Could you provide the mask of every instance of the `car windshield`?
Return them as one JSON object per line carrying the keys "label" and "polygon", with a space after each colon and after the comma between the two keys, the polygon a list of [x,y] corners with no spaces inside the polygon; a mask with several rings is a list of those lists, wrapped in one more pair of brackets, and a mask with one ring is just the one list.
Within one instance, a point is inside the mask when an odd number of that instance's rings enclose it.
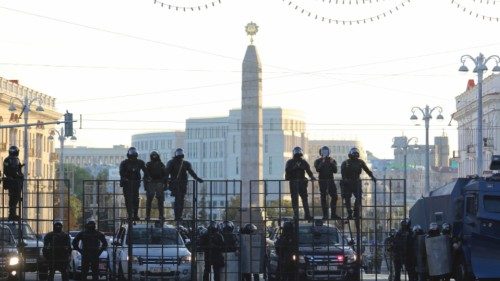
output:
{"label": "car windshield", "polygon": [[[27,239],[32,240],[37,239],[35,234],[31,228],[28,224],[22,224],[21,226],[22,231],[23,239]],[[9,223],[8,226],[16,240],[17,239],[19,238],[19,224],[17,223]]]}
{"label": "car windshield", "polygon": [[500,197],[498,196],[485,196],[484,199],[484,207],[487,212],[496,213],[500,213]]}
{"label": "car windshield", "polygon": [[10,245],[14,243],[13,239],[11,235],[10,229],[7,227],[0,227],[0,245]]}
{"label": "car windshield", "polygon": [[160,245],[184,245],[184,244],[177,231],[178,230],[167,228],[163,228],[152,227],[148,228],[134,228],[132,231],[132,240],[134,244]]}
{"label": "car windshield", "polygon": [[322,226],[323,227],[315,226],[308,226],[306,227],[299,227],[299,244],[302,245],[319,246],[328,245],[339,244],[339,236],[337,231],[335,228]]}

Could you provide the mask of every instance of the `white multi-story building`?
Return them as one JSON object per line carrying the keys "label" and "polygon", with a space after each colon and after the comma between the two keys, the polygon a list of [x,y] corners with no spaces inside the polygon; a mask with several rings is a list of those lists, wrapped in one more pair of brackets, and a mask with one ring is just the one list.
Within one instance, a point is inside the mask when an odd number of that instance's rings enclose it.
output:
{"label": "white multi-story building", "polygon": [[308,144],[309,149],[308,151],[310,164],[312,165],[317,158],[319,158],[319,151],[322,146],[326,146],[330,148],[331,156],[336,161],[339,166],[339,174],[340,172],[340,167],[341,163],[347,159],[350,149],[355,147],[359,149],[360,153],[360,158],[367,162],[367,154],[363,144],[361,141],[353,140],[313,140],[309,139]]}
{"label": "white multi-story building", "polygon": [[[458,123],[459,173],[459,177],[465,177],[469,175],[477,174],[476,163],[477,131],[477,88],[473,80],[469,80],[466,91],[456,97],[456,111],[452,116]],[[499,112],[500,104],[500,75],[489,75],[483,82],[483,170],[488,172],[492,154],[500,154],[500,116]]]}
{"label": "white multi-story building", "polygon": [[[212,180],[223,180],[230,179],[239,180],[241,176],[241,146],[240,141],[241,133],[241,109],[234,109],[229,112],[229,116],[208,118],[191,118],[186,121],[186,137],[185,141],[186,157],[192,164],[194,169],[200,177]],[[263,175],[266,180],[282,180],[284,176],[285,164],[287,160],[291,158],[293,146],[301,146],[304,150],[307,158],[307,143],[306,128],[303,114],[299,111],[277,108],[263,108]],[[212,206],[217,207],[224,207],[227,201],[226,188],[223,184],[214,184],[212,188]],[[266,200],[273,200],[279,195],[274,188],[276,194],[268,196]],[[237,194],[239,190],[227,190],[228,194]],[[273,193],[273,186],[268,184],[268,192]],[[212,213],[213,218],[217,218],[221,213]]]}
{"label": "white multi-story building", "polygon": [[[93,165],[111,165],[109,166],[118,165],[126,158],[126,154],[128,149],[125,145],[114,145],[110,148],[101,148],[81,146],[70,146],[66,145],[64,148],[63,158],[65,164],[73,164],[80,167],[85,167]],[[57,153],[60,153],[60,148],[56,149]]]}
{"label": "white multi-story building", "polygon": [[154,150],[158,152],[162,161],[166,164],[167,161],[172,157],[174,152],[176,148],[182,148],[184,144],[184,132],[180,131],[172,131],[170,132],[160,132],[148,133],[136,134],[132,136],[132,146],[136,147],[139,153],[139,158],[146,162],[150,161],[149,160],[149,156],[150,152]]}

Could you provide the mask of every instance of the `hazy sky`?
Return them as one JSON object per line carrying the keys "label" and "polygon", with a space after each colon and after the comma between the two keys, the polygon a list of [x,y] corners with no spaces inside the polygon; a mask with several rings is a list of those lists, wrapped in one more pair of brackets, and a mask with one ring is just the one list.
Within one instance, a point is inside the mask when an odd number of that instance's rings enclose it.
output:
{"label": "hazy sky", "polygon": [[[447,0],[375,1],[346,0],[337,5],[326,0],[281,0],[224,0],[200,11],[181,12],[163,7],[151,0],[46,0],[0,0],[0,76],[10,79],[18,79],[22,84],[55,97],[58,109],[83,116],[83,128],[77,130],[78,141],[73,144],[104,147],[116,144],[130,144],[130,135],[134,133],[183,129],[185,118],[226,115],[230,109],[239,107],[241,96],[241,64],[248,40],[243,27],[252,20],[260,26],[255,41],[263,66],[263,105],[304,110],[312,138],[360,139],[377,157],[391,157],[391,141],[394,136],[404,134],[418,137],[421,144],[425,143],[423,126],[416,126],[409,120],[412,106],[442,106],[445,122],[431,121],[431,137],[445,133],[450,136],[452,149],[457,150],[456,125],[447,126],[455,109],[455,97],[464,91],[468,79],[476,77],[473,73],[464,74],[457,71],[462,54],[500,54],[500,23],[476,17],[476,13],[500,18],[500,2],[467,0],[451,1]],[[394,12],[387,17],[365,24],[330,24],[314,19],[316,13],[321,17],[346,20],[368,18],[389,10]],[[199,6],[213,1],[195,0],[163,0],[168,4],[182,6]],[[306,11],[314,11],[309,18]]]}

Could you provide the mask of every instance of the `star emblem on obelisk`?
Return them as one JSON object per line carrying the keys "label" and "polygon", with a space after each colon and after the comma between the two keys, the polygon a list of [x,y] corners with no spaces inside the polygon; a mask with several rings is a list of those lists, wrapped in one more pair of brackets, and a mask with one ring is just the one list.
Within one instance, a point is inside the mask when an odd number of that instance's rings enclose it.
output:
{"label": "star emblem on obelisk", "polygon": [[250,43],[253,44],[253,36],[258,32],[258,28],[259,28],[256,23],[252,22],[249,22],[245,27],[246,34],[250,36]]}

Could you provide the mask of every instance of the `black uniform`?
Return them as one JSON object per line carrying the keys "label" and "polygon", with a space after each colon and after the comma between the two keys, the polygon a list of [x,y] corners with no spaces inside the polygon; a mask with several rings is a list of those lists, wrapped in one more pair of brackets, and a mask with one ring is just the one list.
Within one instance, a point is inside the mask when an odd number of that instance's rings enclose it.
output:
{"label": "black uniform", "polygon": [[48,281],[54,280],[55,271],[59,271],[61,273],[61,277],[63,281],[69,280],[68,273],[68,266],[71,253],[71,241],[70,236],[66,233],[62,231],[62,224],[60,229],[55,229],[51,232],[45,235],[44,240],[43,257],[47,260],[49,271]]}
{"label": "black uniform", "polygon": [[400,277],[403,264],[408,274],[408,281],[416,281],[416,276],[414,260],[414,246],[412,242],[414,237],[412,231],[409,229],[399,229],[395,236],[394,242],[394,256],[395,276],[394,281],[400,281],[402,277]]}
{"label": "black uniform", "polygon": [[[95,223],[93,229],[89,227],[85,230],[78,233],[74,239],[72,244],[73,248],[79,252],[82,256],[81,266],[82,280],[86,280],[86,278],[90,268],[92,269],[92,276],[93,280],[98,280],[99,276],[99,257],[103,251],[107,250],[107,242],[105,238],[104,234],[95,229]],[[82,248],[79,244],[81,240]]]}
{"label": "black uniform", "polygon": [[394,247],[395,239],[394,235],[390,235],[384,240],[385,252],[384,250],[385,259],[388,271],[389,272],[388,281],[394,281],[394,261],[393,263],[394,257]]}
{"label": "black uniform", "polygon": [[223,251],[225,247],[223,236],[216,230],[209,229],[207,232],[200,237],[200,241],[199,243],[204,252],[205,268],[204,267],[203,281],[210,281],[210,274],[213,269],[213,280],[217,281],[221,280],[221,270],[224,265],[224,260]]}
{"label": "black uniform", "polygon": [[323,157],[317,159],[314,163],[314,167],[318,173],[319,185],[320,187],[321,205],[323,213],[323,219],[328,219],[328,215],[327,194],[329,194],[331,198],[330,205],[331,211],[331,215],[332,219],[338,218],[336,213],[336,209],[338,196],[333,174],[337,172],[337,163],[333,158],[329,157]]}
{"label": "black uniform", "polygon": [[20,163],[18,156],[19,151],[16,146],[9,149],[9,156],[4,159],[3,166],[3,171],[4,175],[3,182],[3,188],[8,189],[9,199],[9,220],[16,220],[20,218],[16,214],[17,204],[20,202],[23,185],[24,176],[21,169],[24,165]]}
{"label": "black uniform", "polygon": [[133,158],[126,159],[121,162],[119,170],[120,176],[120,186],[123,187],[123,191],[128,217],[129,219],[133,218],[138,220],[139,198],[139,191],[141,180],[141,176],[140,171],[142,170],[144,174],[144,178],[147,178],[147,172],[145,162],[135,157],[131,157]]}
{"label": "black uniform", "polygon": [[146,168],[149,178],[145,185],[147,195],[146,206],[146,219],[149,220],[150,216],[153,198],[156,197],[158,202],[159,217],[162,221],[164,218],[164,196],[165,198],[164,188],[167,175],[166,173],[165,166],[157,153],[158,157],[152,157],[150,162],[146,163]]}
{"label": "black uniform", "polygon": [[182,219],[182,214],[184,206],[184,199],[187,192],[188,178],[187,173],[189,173],[193,178],[199,182],[203,182],[202,178],[199,178],[192,168],[191,162],[183,160],[183,157],[176,156],[167,163],[166,172],[170,182],[170,187],[172,194],[175,198],[174,207],[174,216],[176,221]]}
{"label": "black uniform", "polygon": [[285,180],[288,180],[290,183],[290,190],[293,210],[294,214],[294,218],[299,219],[298,200],[299,195],[304,209],[305,219],[311,219],[308,202],[308,196],[307,189],[308,181],[305,175],[306,172],[312,180],[316,180],[310,168],[310,165],[302,157],[302,155],[294,155],[294,157],[287,161],[285,169]]}
{"label": "black uniform", "polygon": [[342,197],[344,198],[347,211],[349,217],[353,217],[352,216],[351,198],[353,194],[355,198],[354,207],[354,217],[359,217],[359,213],[361,205],[361,201],[362,191],[361,184],[360,175],[363,170],[375,181],[373,174],[369,169],[364,161],[358,158],[351,158],[344,161],[341,166],[341,173],[342,177],[341,186]]}
{"label": "black uniform", "polygon": [[[299,280],[298,273],[298,260],[293,258],[298,256],[298,239],[293,227],[290,227],[285,225],[283,230],[283,234],[276,240],[275,247],[276,253],[278,257],[278,266],[277,275],[281,276],[281,280],[286,281]],[[287,224],[291,224],[291,222],[287,222]]]}

